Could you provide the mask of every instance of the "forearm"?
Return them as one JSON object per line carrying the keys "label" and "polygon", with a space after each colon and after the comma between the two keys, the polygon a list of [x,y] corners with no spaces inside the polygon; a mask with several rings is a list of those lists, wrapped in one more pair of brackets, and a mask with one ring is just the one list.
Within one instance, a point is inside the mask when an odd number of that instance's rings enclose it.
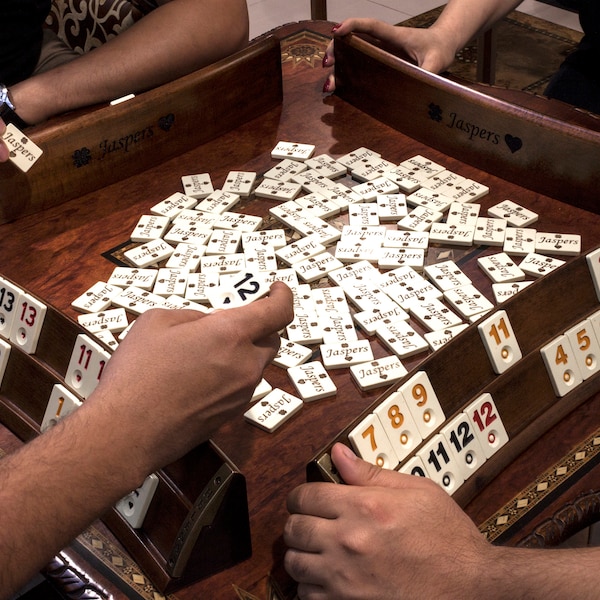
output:
{"label": "forearm", "polygon": [[102,46],[65,65],[31,78],[11,87],[11,93],[19,114],[26,122],[37,123],[53,115],[77,108],[115,99],[129,93],[138,93],[172,80],[218,60],[244,47],[248,40],[248,18],[246,2],[241,0],[173,0],[156,9],[125,31]]}
{"label": "forearm", "polygon": [[461,49],[472,39],[489,28],[509,12],[521,4],[523,0],[499,0],[495,1],[485,0],[450,0],[435,23],[429,29],[436,30],[439,35],[449,40],[455,52]]}
{"label": "forearm", "polygon": [[598,575],[598,566],[600,562],[600,547],[573,549],[524,549],[497,547],[491,554],[491,561],[478,576],[478,582],[474,583],[472,597],[502,600],[507,597],[516,600],[561,600],[565,598],[576,598],[580,600],[593,600],[598,598],[600,579]]}
{"label": "forearm", "polygon": [[145,476],[133,460],[129,466],[126,459],[133,449],[122,447],[128,436],[111,434],[117,429],[127,425],[103,413],[98,405],[91,410],[80,409],[54,428],[0,461],[0,511],[3,516],[0,540],[0,599],[18,589],[53,556],[64,547],[109,507],[139,485]]}

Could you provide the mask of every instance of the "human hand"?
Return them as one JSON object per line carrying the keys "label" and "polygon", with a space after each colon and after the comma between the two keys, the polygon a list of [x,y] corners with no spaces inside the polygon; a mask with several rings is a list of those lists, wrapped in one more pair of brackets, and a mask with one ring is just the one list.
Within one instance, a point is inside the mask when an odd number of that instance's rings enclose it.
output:
{"label": "human hand", "polygon": [[[8,148],[4,142],[0,138],[0,162],[4,162],[8,160],[9,152]],[[0,137],[3,135],[6,129],[6,126],[3,120],[0,117]]]}
{"label": "human hand", "polygon": [[[333,38],[327,47],[323,62],[325,68],[335,65],[334,50],[334,39],[353,32],[367,34],[386,45],[392,51],[406,57],[425,70],[435,73],[440,73],[446,69],[452,64],[455,54],[450,38],[433,26],[427,29],[397,26],[370,18],[351,18],[343,21],[332,29]],[[331,73],[326,80],[322,90],[326,93],[332,92],[336,89],[335,74]]]}
{"label": "human hand", "polygon": [[112,413],[113,425],[121,429],[117,443],[129,445],[127,462],[146,474],[175,460],[206,439],[223,423],[248,402],[266,367],[273,359],[279,347],[278,331],[293,319],[292,294],[285,284],[277,282],[272,285],[269,296],[246,306],[205,314],[194,311],[153,310],[141,315],[108,363],[96,391],[83,405],[95,403],[94,410],[102,412],[105,421],[109,421]]}
{"label": "human hand", "polygon": [[288,496],[289,517],[284,530],[284,540],[289,547],[285,557],[285,568],[298,583],[298,594],[303,600],[417,598],[470,598],[470,583],[483,575],[493,549],[484,539],[471,521],[446,492],[430,480],[376,467],[359,459],[345,445],[337,444],[332,448],[332,459],[346,485],[327,483],[307,483],[296,488]]}

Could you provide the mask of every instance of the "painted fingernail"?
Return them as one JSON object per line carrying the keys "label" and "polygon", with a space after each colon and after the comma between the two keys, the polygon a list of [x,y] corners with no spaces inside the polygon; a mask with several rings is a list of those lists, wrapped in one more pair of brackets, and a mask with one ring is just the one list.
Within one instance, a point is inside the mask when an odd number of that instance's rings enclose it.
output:
{"label": "painted fingernail", "polygon": [[339,29],[341,24],[337,23],[339,24],[335,24],[332,29],[332,33],[334,33]]}
{"label": "painted fingernail", "polygon": [[329,58],[327,54],[325,54],[322,61],[322,65],[324,68],[329,66]]}
{"label": "painted fingernail", "polygon": [[329,77],[325,82],[323,86],[323,93],[328,93],[330,90],[331,83],[330,82]]}

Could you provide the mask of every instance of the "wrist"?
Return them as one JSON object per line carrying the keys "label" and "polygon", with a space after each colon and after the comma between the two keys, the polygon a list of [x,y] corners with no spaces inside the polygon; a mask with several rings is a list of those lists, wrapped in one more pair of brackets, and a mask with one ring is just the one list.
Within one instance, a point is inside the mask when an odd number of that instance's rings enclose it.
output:
{"label": "wrist", "polygon": [[7,124],[11,123],[19,129],[25,129],[29,124],[19,115],[11,93],[7,86],[0,83],[0,116],[6,125]]}

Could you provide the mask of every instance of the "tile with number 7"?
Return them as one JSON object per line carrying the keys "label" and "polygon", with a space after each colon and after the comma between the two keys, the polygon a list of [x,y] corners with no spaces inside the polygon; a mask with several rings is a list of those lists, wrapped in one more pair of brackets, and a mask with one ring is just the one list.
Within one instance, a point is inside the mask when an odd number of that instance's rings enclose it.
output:
{"label": "tile with number 7", "polygon": [[391,444],[379,419],[375,414],[370,414],[347,435],[356,453],[364,460],[382,468],[391,469],[395,468],[399,462]]}

